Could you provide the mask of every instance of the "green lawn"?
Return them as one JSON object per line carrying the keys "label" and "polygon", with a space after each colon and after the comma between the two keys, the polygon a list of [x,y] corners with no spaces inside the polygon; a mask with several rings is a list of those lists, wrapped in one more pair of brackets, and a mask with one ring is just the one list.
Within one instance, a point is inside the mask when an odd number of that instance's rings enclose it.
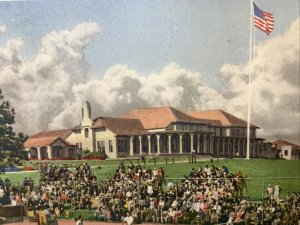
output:
{"label": "green lawn", "polygon": [[[213,165],[220,167],[225,165],[229,168],[229,172],[235,173],[239,170],[249,178],[247,182],[248,194],[253,200],[261,199],[265,193],[266,187],[269,184],[274,185],[276,182],[282,190],[282,196],[289,192],[300,192],[300,161],[275,160],[269,159],[253,159],[249,160],[239,159],[218,160],[218,162],[214,159]],[[155,166],[153,159],[148,159],[145,166],[146,168],[163,167],[165,171],[166,179],[178,178],[178,180],[173,180],[179,182],[183,175],[188,175],[192,168],[198,168],[201,164],[202,168],[206,165],[211,165],[211,161],[201,161],[198,158],[197,163],[190,164],[187,157],[183,157],[179,158],[174,158],[175,164],[172,163],[172,159],[169,158],[167,166],[165,163],[165,158],[158,158]],[[102,161],[60,161],[54,162],[59,165],[66,163],[73,164],[87,162],[92,166],[92,170],[100,181],[104,179],[110,174],[113,174],[120,162],[120,160],[104,160]],[[25,177],[32,177],[36,185],[38,184],[39,176],[39,172],[28,172],[24,173],[11,173],[0,175],[3,178],[8,177],[13,182],[17,182],[22,183]],[[26,162],[26,165],[31,165],[37,168],[39,163],[35,162]],[[125,165],[128,165],[131,160],[124,160]],[[132,163],[137,164],[136,158]],[[144,167],[140,159],[139,163]]]}

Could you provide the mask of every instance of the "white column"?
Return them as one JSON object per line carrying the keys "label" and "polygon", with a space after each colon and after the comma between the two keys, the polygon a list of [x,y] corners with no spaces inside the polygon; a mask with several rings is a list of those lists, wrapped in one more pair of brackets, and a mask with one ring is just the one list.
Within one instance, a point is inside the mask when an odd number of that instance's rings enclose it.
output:
{"label": "white column", "polygon": [[183,152],[182,145],[182,136],[184,135],[180,134],[179,135],[179,144],[180,154],[184,153]]}
{"label": "white column", "polygon": [[157,139],[157,153],[160,154],[161,153],[160,150],[160,135],[156,135]]}
{"label": "white column", "polygon": [[171,134],[168,134],[168,151],[170,155],[172,153],[171,148]]}
{"label": "white column", "polygon": [[52,157],[52,146],[48,146],[47,149],[48,158],[51,159],[52,159],[53,155]]}
{"label": "white column", "polygon": [[200,134],[195,135],[197,136],[197,153],[200,153]]}
{"label": "white column", "polygon": [[143,153],[142,148],[142,136],[139,136],[139,144],[140,150],[140,154]]}
{"label": "white column", "polygon": [[151,136],[149,135],[147,135],[148,143],[148,154],[151,154]]}
{"label": "white column", "polygon": [[130,139],[130,144],[129,145],[130,151],[129,155],[132,156],[133,156],[133,138],[135,137],[132,137],[128,138]]}
{"label": "white column", "polygon": [[194,134],[191,134],[191,153],[194,149],[193,148],[194,138]]}
{"label": "white column", "polygon": [[38,161],[39,160],[41,160],[41,148],[37,148]]}

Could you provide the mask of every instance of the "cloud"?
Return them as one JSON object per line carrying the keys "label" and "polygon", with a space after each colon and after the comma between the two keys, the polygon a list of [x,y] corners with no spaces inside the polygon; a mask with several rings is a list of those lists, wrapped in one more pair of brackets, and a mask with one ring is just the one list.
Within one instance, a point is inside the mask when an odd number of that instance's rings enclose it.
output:
{"label": "cloud", "polygon": [[30,60],[23,59],[20,54],[21,49],[23,42],[21,38],[12,39],[7,42],[6,46],[0,49],[0,84],[5,95],[16,109],[16,129],[20,130],[29,134],[35,131],[48,129],[49,122],[67,107],[75,97],[72,89],[74,85],[82,83],[89,79],[90,71],[90,67],[84,56],[84,50],[88,44],[92,41],[100,30],[97,24],[93,23],[84,23],[76,26],[71,30],[67,30],[56,32],[51,32],[42,39],[41,43],[41,47],[34,58]]}
{"label": "cloud", "polygon": [[[72,29],[47,34],[41,41],[41,47],[34,58],[30,60],[23,59],[20,53],[23,42],[21,38],[11,39],[0,51],[0,84],[6,96],[16,108],[16,128],[29,134],[43,130],[71,127],[80,124],[82,104],[86,101],[91,101],[94,116],[118,116],[134,108],[166,105],[170,105],[184,111],[191,110],[203,110],[221,108],[242,118],[246,118],[247,112],[248,84],[247,76],[249,69],[249,65],[234,65],[226,64],[220,70],[220,74],[225,81],[224,89],[219,92],[203,84],[199,72],[191,71],[175,63],[167,64],[161,71],[145,75],[125,65],[115,65],[107,69],[101,79],[90,79],[92,72],[84,54],[85,47],[93,41],[100,30],[96,23],[84,23],[76,26]],[[258,45],[256,49],[253,103],[253,122],[262,127],[262,136],[270,138],[283,137],[283,133],[289,137],[296,137],[299,133],[299,28],[299,19],[293,23],[288,31],[281,36],[271,38],[267,41]]]}
{"label": "cloud", "polygon": [[71,124],[64,123],[71,118],[79,123],[80,119],[80,110],[84,100],[88,100],[91,104],[93,108],[94,116],[118,116],[134,108],[167,105],[171,105],[183,110],[189,110],[200,109],[204,106],[207,108],[215,108],[224,102],[224,98],[214,90],[206,86],[201,85],[199,73],[192,72],[185,69],[174,63],[170,63],[159,73],[155,74],[151,74],[146,77],[131,69],[126,65],[115,65],[107,70],[102,80],[93,80],[73,86],[73,92],[75,96],[75,100],[50,122],[50,128],[64,127]]}
{"label": "cloud", "polygon": [[[252,104],[253,121],[262,127],[261,133],[264,137],[273,139],[284,136],[292,139],[299,143],[300,129],[300,105],[300,101],[299,60],[299,23],[300,19],[297,19],[291,26],[287,32],[280,36],[274,37],[256,46],[256,55],[254,61],[253,99]],[[237,65],[224,65],[220,70],[223,77],[227,82],[227,86],[225,91],[228,96],[228,100],[230,103],[226,108],[230,111],[245,118],[246,117],[248,90],[248,84],[247,75],[249,72],[249,64],[243,66]]]}
{"label": "cloud", "polygon": [[0,23],[0,34],[3,33],[7,32],[6,31],[6,26],[5,25],[1,25]]}

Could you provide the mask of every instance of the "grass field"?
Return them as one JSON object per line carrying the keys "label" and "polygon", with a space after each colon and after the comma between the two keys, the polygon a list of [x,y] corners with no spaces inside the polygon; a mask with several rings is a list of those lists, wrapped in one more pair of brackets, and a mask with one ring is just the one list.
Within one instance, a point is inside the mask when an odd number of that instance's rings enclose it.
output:
{"label": "grass field", "polygon": [[[239,159],[225,159],[216,161],[214,158],[213,165],[220,167],[224,165],[228,167],[230,172],[234,173],[239,170],[249,178],[247,181],[248,195],[252,200],[259,200],[265,195],[265,191],[268,184],[274,185],[276,182],[282,190],[281,196],[285,195],[289,192],[300,192],[300,161],[275,160],[271,159],[253,159],[249,160]],[[153,158],[148,160],[147,159],[145,167],[140,160],[139,162],[144,168],[164,167],[166,178],[168,180],[178,178],[177,180],[173,180],[173,182],[179,182],[183,175],[188,175],[192,168],[198,168],[199,166],[212,165],[211,161],[201,161],[198,158],[197,163],[189,163],[187,157],[183,158],[174,158],[174,165],[169,158],[167,166],[165,162],[165,158],[158,158],[155,166]],[[97,176],[98,181],[105,179],[109,174],[113,174],[120,162],[120,160],[104,160],[102,161],[55,161],[57,165],[68,163],[73,166],[78,163],[88,162],[89,165],[91,165],[93,173]],[[13,182],[22,183],[25,177],[32,177],[35,183],[38,184],[39,176],[39,172],[35,171],[33,172],[15,173],[11,173],[0,175],[0,177],[4,178],[8,177]],[[35,162],[26,162],[26,165],[31,165],[37,168],[39,163]],[[125,160],[124,162],[125,166],[129,164],[130,160]],[[132,160],[134,164],[137,164],[137,160]]]}

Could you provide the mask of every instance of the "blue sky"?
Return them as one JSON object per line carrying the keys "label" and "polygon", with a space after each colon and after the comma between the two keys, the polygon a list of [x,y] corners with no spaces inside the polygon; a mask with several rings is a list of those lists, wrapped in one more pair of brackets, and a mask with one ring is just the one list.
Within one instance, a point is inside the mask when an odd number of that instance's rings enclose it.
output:
{"label": "blue sky", "polygon": [[[223,84],[217,75],[221,66],[226,63],[243,64],[248,60],[249,36],[249,1],[218,0],[212,1],[148,1],[127,1],[32,1],[0,2],[0,23],[6,25],[6,33],[0,35],[0,43],[2,47],[9,38],[20,36],[24,39],[23,56],[28,57],[33,57],[40,46],[41,38],[50,32],[70,29],[81,22],[95,22],[99,24],[101,32],[97,37],[88,47],[85,53],[88,61],[92,66],[94,78],[101,77],[108,68],[116,64],[126,64],[143,74],[160,71],[167,63],[174,62],[191,70],[201,73],[203,82],[211,87],[218,89]],[[284,1],[280,0],[268,1],[256,1],[262,9],[273,13],[275,17],[275,29],[271,36],[280,34],[287,30],[290,25],[299,15],[299,0]],[[268,38],[263,32],[256,31],[257,42],[261,42]]]}
{"label": "blue sky", "polygon": [[[84,101],[90,101],[96,116],[119,116],[137,107],[150,107],[169,105],[184,111],[195,110],[222,109],[243,119],[247,118],[247,101],[248,97],[247,66],[249,58],[250,0],[166,0],[56,1],[0,1],[0,88],[16,109],[16,129],[29,134],[43,130],[72,127],[78,124],[80,117],[80,110]],[[268,139],[285,138],[299,143],[300,127],[300,96],[299,61],[300,38],[299,0],[260,0],[255,3],[263,10],[273,13],[275,22],[274,30],[269,37],[259,30],[255,29],[257,49],[254,64],[253,122],[262,128],[259,135]],[[32,111],[36,115],[32,119]]]}

